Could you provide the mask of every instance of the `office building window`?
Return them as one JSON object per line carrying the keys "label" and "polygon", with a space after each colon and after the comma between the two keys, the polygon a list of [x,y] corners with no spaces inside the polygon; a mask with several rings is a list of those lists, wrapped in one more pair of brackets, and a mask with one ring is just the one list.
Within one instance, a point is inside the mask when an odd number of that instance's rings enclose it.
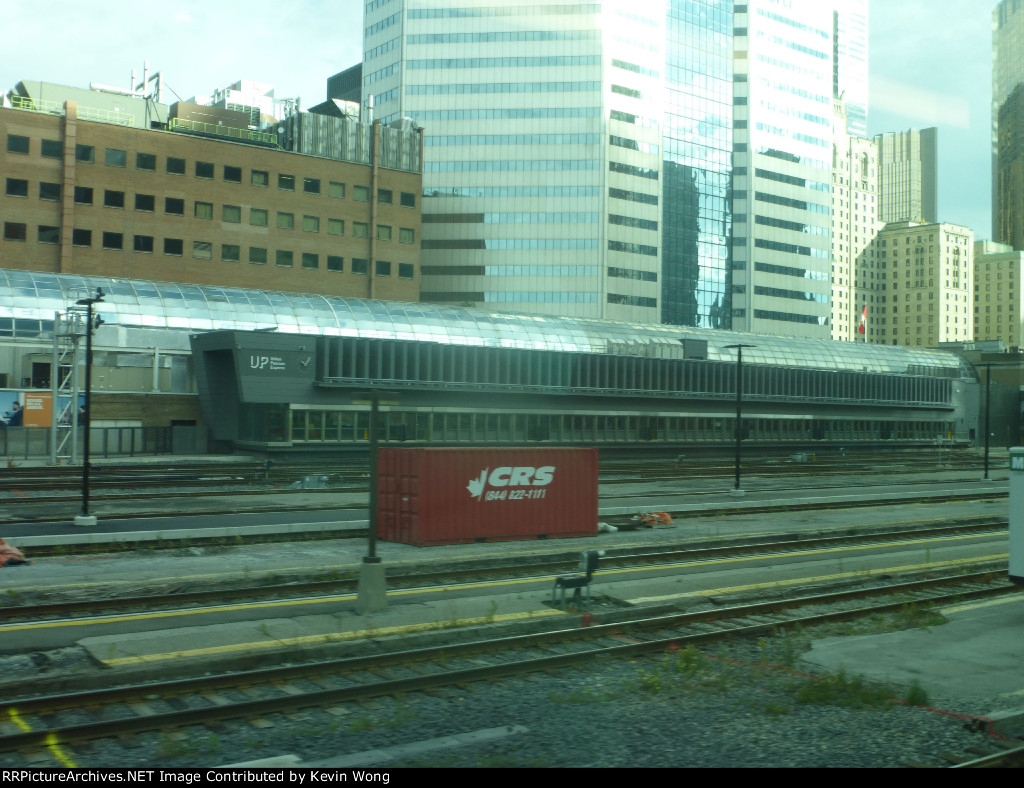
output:
{"label": "office building window", "polygon": [[29,154],[30,146],[29,138],[24,136],[8,134],[7,139],[7,151],[13,153]]}
{"label": "office building window", "polygon": [[223,171],[224,181],[232,183],[241,183],[242,179],[242,168],[233,166],[225,165]]}
{"label": "office building window", "polygon": [[135,252],[146,253],[153,253],[154,249],[154,240],[153,236],[141,235],[135,235],[133,239],[133,249]]}
{"label": "office building window", "polygon": [[407,263],[400,263],[398,266],[398,274],[399,278],[410,279],[414,279],[414,265]]}
{"label": "office building window", "polygon": [[185,203],[184,199],[174,198],[167,197],[169,198],[165,198],[165,214],[184,216],[184,211]]}
{"label": "office building window", "polygon": [[368,238],[368,229],[369,225],[367,223],[353,222],[352,225],[352,233],[354,237],[364,238]]}
{"label": "office building window", "polygon": [[405,228],[400,228],[399,243],[411,244],[415,243],[415,232],[413,229]]}
{"label": "office building window", "polygon": [[193,241],[193,257],[197,259],[212,259],[212,242]]}
{"label": "office building window", "polygon": [[204,219],[213,219],[213,204],[209,203],[196,201],[194,205],[194,214],[195,218]]}
{"label": "office building window", "polygon": [[241,219],[241,206],[224,205],[222,208],[222,218],[224,222],[231,223],[240,223]]}
{"label": "office building window", "polygon": [[382,189],[378,189],[377,195],[379,204],[389,205],[393,205],[393,194],[391,190]]}
{"label": "office building window", "polygon": [[49,158],[61,158],[63,151],[62,143],[58,140],[53,140],[43,139],[41,142],[41,156]]}
{"label": "office building window", "polygon": [[282,190],[294,191],[295,187],[295,177],[292,175],[278,174],[278,188]]}
{"label": "office building window", "polygon": [[250,208],[250,225],[255,226],[267,226],[268,222],[268,211],[264,209]]}
{"label": "office building window", "polygon": [[126,151],[118,149],[113,149],[107,148],[105,154],[105,164],[108,166],[125,167],[127,158]]}
{"label": "office building window", "polygon": [[92,205],[94,196],[92,187],[87,187],[75,186],[74,191],[74,201],[75,203]]}
{"label": "office building window", "polygon": [[13,241],[26,241],[27,233],[27,225],[23,223],[4,222],[4,240]]}
{"label": "office building window", "polygon": [[184,175],[186,170],[186,161],[184,158],[168,157],[166,163],[166,170],[168,174]]}
{"label": "office building window", "polygon": [[340,236],[344,236],[344,220],[336,219],[329,219],[327,230],[328,234]]}
{"label": "office building window", "polygon": [[59,201],[61,198],[61,185],[58,183],[49,183],[41,182],[39,185],[39,199],[44,200]]}
{"label": "office building window", "polygon": [[123,208],[124,206],[124,200],[125,194],[123,191],[109,190],[105,190],[104,195],[104,207]]}
{"label": "office building window", "polygon": [[157,158],[155,154],[145,153],[136,153],[136,169],[150,171],[155,171]]}
{"label": "office building window", "polygon": [[353,258],[351,262],[352,273],[366,275],[368,272],[369,263],[367,259]]}
{"label": "office building window", "polygon": [[320,179],[304,178],[303,185],[305,193],[310,194],[319,195],[321,192],[321,183]]}
{"label": "office building window", "polygon": [[92,237],[92,231],[83,229],[74,229],[72,232],[72,242],[73,246],[91,247]]}
{"label": "office building window", "polygon": [[293,252],[285,250],[277,250],[275,262],[276,266],[281,267],[293,267],[293,259],[294,257]]}
{"label": "office building window", "polygon": [[210,162],[195,161],[195,174],[197,178],[210,179],[214,179],[214,164]]}
{"label": "office building window", "polygon": [[55,226],[46,226],[40,225],[37,229],[38,233],[37,238],[39,243],[50,244],[59,244],[59,228]]}
{"label": "office building window", "polygon": [[240,262],[240,246],[232,244],[222,244],[221,251],[221,258],[223,261],[234,262]]}
{"label": "office building window", "polygon": [[254,186],[267,187],[269,184],[269,173],[265,171],[252,170],[251,175],[251,184]]}
{"label": "office building window", "polygon": [[294,229],[294,214],[283,212],[277,212],[277,227],[280,229]]}
{"label": "office building window", "polygon": [[303,269],[319,269],[319,255],[315,253],[304,253],[302,255],[302,262],[301,264]]}
{"label": "office building window", "polygon": [[28,195],[28,180],[22,179],[6,178],[6,196],[27,197]]}
{"label": "office building window", "polygon": [[382,241],[390,241],[392,237],[392,230],[391,226],[383,225],[377,225],[376,232],[376,239]]}
{"label": "office building window", "polygon": [[183,256],[183,239],[164,238],[164,254],[174,256]]}
{"label": "office building window", "polygon": [[353,200],[364,202],[369,202],[369,187],[363,186],[353,186]]}
{"label": "office building window", "polygon": [[303,218],[303,230],[307,232],[319,232],[319,217],[305,215]]}
{"label": "office building window", "polygon": [[400,203],[401,207],[416,208],[416,196],[414,193],[400,192]]}
{"label": "office building window", "polygon": [[328,196],[334,198],[345,199],[346,184],[337,182],[329,182],[329,187]]}
{"label": "office building window", "polygon": [[250,247],[248,257],[250,264],[264,265],[267,263],[268,259],[267,249],[259,247]]}
{"label": "office building window", "polygon": [[344,272],[344,258],[340,256],[328,255],[327,258],[327,270],[331,272]]}
{"label": "office building window", "polygon": [[95,151],[93,146],[88,145],[76,144],[76,161],[86,163],[94,163],[95,159]]}
{"label": "office building window", "polygon": [[375,268],[376,276],[383,277],[387,277],[391,276],[391,262],[378,260],[375,264]]}
{"label": "office building window", "polygon": [[123,249],[123,233],[103,232],[102,241],[102,249],[119,250]]}
{"label": "office building window", "polygon": [[155,211],[155,195],[137,194],[135,196],[135,210],[140,211],[152,212]]}

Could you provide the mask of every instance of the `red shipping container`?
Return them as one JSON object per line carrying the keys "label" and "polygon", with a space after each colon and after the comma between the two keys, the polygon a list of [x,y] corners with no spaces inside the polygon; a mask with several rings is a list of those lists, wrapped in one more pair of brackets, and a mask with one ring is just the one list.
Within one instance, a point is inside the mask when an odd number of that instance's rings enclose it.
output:
{"label": "red shipping container", "polygon": [[503,449],[493,448],[379,449],[377,535],[382,540],[422,546],[427,545],[589,536],[597,535],[598,505],[598,449],[547,448]]}

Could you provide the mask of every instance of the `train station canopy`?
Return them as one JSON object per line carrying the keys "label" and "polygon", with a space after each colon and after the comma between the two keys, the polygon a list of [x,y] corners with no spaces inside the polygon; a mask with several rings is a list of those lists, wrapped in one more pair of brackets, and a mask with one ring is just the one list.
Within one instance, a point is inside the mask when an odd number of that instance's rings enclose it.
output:
{"label": "train station canopy", "polygon": [[0,339],[52,335],[54,316],[101,289],[104,299],[94,307],[106,324],[135,328],[165,329],[194,333],[220,330],[273,331],[284,333],[419,341],[458,345],[668,357],[680,356],[685,342],[706,343],[705,359],[715,361],[736,360],[736,350],[729,345],[744,344],[743,362],[784,367],[974,378],[969,366],[957,355],[949,351],[743,333],[714,329],[495,312],[472,308],[276,292],[225,287],[0,269]]}

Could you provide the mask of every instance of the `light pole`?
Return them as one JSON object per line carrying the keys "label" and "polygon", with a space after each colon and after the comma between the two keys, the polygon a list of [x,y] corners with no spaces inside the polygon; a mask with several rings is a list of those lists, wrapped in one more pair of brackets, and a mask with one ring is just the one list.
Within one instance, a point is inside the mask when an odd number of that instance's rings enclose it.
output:
{"label": "light pole", "polygon": [[735,434],[735,486],[730,494],[735,497],[742,497],[744,493],[740,486],[741,462],[742,420],[742,349],[757,347],[750,344],[735,344],[726,346],[726,349],[737,349],[736,390],[736,411]]}
{"label": "light pole", "polygon": [[989,462],[990,440],[990,411],[991,389],[991,364],[986,364],[985,414],[985,442],[984,465],[984,473],[983,480],[989,481]]}
{"label": "light pole", "polygon": [[357,589],[357,611],[362,614],[383,613],[387,608],[386,574],[381,559],[376,553],[377,530],[379,437],[379,405],[384,404],[393,406],[398,404],[397,396],[393,393],[381,392],[375,390],[357,394],[353,399],[353,404],[370,404],[368,427],[369,461],[369,491],[368,554],[363,558]]}
{"label": "light pole", "polygon": [[89,514],[89,482],[90,460],[91,406],[91,372],[93,359],[92,352],[92,337],[94,328],[93,319],[93,305],[103,301],[104,294],[101,288],[97,288],[96,295],[90,298],[79,299],[75,304],[87,307],[86,332],[85,406],[82,483],[82,513],[74,518],[74,524],[81,526],[91,526],[96,524],[96,517]]}

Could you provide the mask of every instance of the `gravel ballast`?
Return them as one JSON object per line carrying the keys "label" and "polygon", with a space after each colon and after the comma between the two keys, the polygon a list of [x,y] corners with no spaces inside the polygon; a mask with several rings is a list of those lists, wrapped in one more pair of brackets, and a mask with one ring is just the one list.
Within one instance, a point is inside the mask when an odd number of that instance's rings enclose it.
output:
{"label": "gravel ballast", "polygon": [[942,753],[968,758],[972,747],[994,748],[999,742],[977,728],[972,716],[991,709],[991,699],[929,698],[927,709],[883,700],[906,695],[909,688],[860,686],[857,677],[843,677],[827,686],[848,690],[845,698],[822,692],[826,682],[803,673],[797,659],[792,667],[770,663],[788,660],[794,643],[784,637],[753,643],[739,642],[706,651],[690,649],[649,658],[605,660],[588,667],[449,688],[433,693],[381,699],[331,710],[310,710],[294,715],[271,714],[263,721],[197,726],[179,734],[144,733],[127,749],[122,742],[100,741],[73,753],[77,766],[178,767],[216,766],[290,754],[305,764],[327,766],[343,756],[503,726],[526,728],[502,737],[460,747],[446,747],[387,763],[349,764],[375,767],[704,767],[874,768],[941,763]]}

